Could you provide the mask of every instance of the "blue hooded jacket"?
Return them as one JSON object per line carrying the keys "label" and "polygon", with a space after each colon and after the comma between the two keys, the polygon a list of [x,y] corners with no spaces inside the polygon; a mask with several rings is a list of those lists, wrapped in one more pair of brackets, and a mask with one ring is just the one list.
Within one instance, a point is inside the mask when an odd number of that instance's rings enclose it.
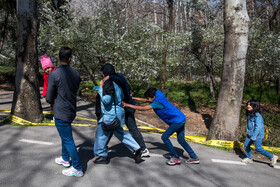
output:
{"label": "blue hooded jacket", "polygon": [[252,140],[256,140],[256,138],[264,138],[264,121],[260,113],[257,112],[254,116],[250,114],[248,116],[247,129],[246,127],[247,136]]}
{"label": "blue hooded jacket", "polygon": [[[99,119],[99,123],[102,122],[109,123],[113,121],[117,112],[117,116],[121,122],[121,126],[123,126],[125,123],[125,114],[124,109],[121,103],[124,97],[122,89],[115,83],[113,82],[115,90],[115,98],[111,95],[103,95],[103,88],[101,88],[98,90],[98,94],[100,95],[101,102],[101,106],[102,116],[100,120]],[[115,104],[116,106],[116,113],[115,110]],[[113,103],[116,101],[116,104]]]}
{"label": "blue hooded jacket", "polygon": [[163,109],[154,109],[154,111],[163,121],[169,125],[174,124],[182,123],[182,122],[186,121],[186,119],[185,115],[170,102],[168,100],[165,96],[161,91],[157,90],[155,93],[155,98],[153,102],[157,102],[161,103],[164,107]]}

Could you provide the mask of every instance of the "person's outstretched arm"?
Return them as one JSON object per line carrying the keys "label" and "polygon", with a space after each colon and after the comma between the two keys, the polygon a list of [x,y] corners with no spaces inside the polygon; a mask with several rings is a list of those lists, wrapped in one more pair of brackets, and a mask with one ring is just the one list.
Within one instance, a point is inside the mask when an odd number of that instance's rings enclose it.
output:
{"label": "person's outstretched arm", "polygon": [[125,107],[129,107],[132,108],[136,110],[140,110],[144,111],[153,109],[153,107],[149,105],[143,106],[139,106],[133,105],[123,102],[122,101],[122,105]]}
{"label": "person's outstretched arm", "polygon": [[143,102],[147,102],[147,99],[144,98],[132,97],[133,100]]}

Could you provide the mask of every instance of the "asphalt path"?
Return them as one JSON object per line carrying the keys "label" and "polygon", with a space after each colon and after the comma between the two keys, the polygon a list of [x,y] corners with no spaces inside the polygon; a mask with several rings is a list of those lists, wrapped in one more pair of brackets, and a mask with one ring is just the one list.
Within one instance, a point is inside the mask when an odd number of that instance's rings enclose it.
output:
{"label": "asphalt path", "polygon": [[[151,154],[150,158],[145,158],[145,161],[139,164],[135,164],[132,154],[121,144],[117,138],[113,137],[109,144],[109,153],[110,163],[107,165],[97,165],[92,162],[94,137],[96,130],[96,126],[86,127],[73,127],[73,135],[81,160],[83,169],[85,173],[84,177],[79,178],[73,177],[67,177],[62,174],[63,166],[57,165],[54,161],[56,157],[60,156],[61,148],[60,139],[55,126],[45,126],[31,127],[13,126],[1,124],[0,129],[0,186],[59,186],[81,186],[85,187],[100,186],[268,186],[279,186],[280,182],[280,169],[279,165],[275,168],[269,167],[268,162],[256,161],[251,165],[246,165],[240,162],[241,158],[236,154],[192,143],[189,143],[200,159],[200,164],[195,164],[189,165],[184,162],[188,155],[182,148],[175,139],[171,138],[172,143],[182,158],[182,164],[174,166],[169,166],[164,163],[168,160],[168,153],[161,139],[161,135],[141,133]],[[79,99],[78,106],[78,116],[93,119],[95,118],[94,111],[94,103],[90,103]],[[0,91],[0,109],[10,109],[12,96],[12,92]],[[49,110],[49,106],[42,100],[44,110]]]}

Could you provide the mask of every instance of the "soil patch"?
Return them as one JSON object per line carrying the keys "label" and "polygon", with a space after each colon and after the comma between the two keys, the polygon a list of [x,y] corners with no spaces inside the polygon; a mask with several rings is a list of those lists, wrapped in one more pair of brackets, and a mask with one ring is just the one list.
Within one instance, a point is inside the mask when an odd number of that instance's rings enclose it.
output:
{"label": "soil patch", "polygon": [[6,83],[4,84],[0,84],[0,90],[14,91],[14,84],[10,83]]}

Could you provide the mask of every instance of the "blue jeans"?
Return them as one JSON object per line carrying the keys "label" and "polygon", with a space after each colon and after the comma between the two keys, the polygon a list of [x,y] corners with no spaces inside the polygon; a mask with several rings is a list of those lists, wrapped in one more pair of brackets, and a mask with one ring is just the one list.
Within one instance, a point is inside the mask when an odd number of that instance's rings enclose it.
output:
{"label": "blue jeans", "polygon": [[247,157],[251,159],[252,157],[251,149],[250,147],[254,142],[256,150],[256,151],[264,155],[270,159],[274,156],[273,155],[267,151],[262,148],[262,144],[263,138],[257,138],[256,141],[251,140],[249,137],[246,137],[246,139],[244,143],[244,147],[245,151]]}
{"label": "blue jeans", "polygon": [[182,147],[187,151],[190,157],[194,159],[198,158],[194,151],[193,150],[186,141],[185,138],[185,120],[184,122],[177,124],[171,124],[167,130],[163,133],[162,137],[161,137],[169,152],[171,156],[173,156],[178,157],[178,153],[175,150],[170,140],[169,141],[169,137],[175,132],[177,133],[177,140]]}
{"label": "blue jeans", "polygon": [[[94,154],[95,156],[99,156],[108,157],[106,146],[106,144],[112,132],[107,132],[103,131],[103,130],[100,124],[99,124],[95,135],[94,150]],[[125,133],[122,128],[123,127],[119,127],[117,130],[113,131],[114,135],[132,152],[136,151],[136,150],[140,149],[140,146],[138,144],[132,137],[129,133]]]}
{"label": "blue jeans", "polygon": [[79,156],[76,148],[74,140],[73,140],[71,123],[67,122],[64,121],[59,119],[55,119],[55,125],[61,138],[62,146],[62,157],[65,161],[69,161],[69,157],[71,157],[73,167],[78,170],[82,170],[82,169]]}

